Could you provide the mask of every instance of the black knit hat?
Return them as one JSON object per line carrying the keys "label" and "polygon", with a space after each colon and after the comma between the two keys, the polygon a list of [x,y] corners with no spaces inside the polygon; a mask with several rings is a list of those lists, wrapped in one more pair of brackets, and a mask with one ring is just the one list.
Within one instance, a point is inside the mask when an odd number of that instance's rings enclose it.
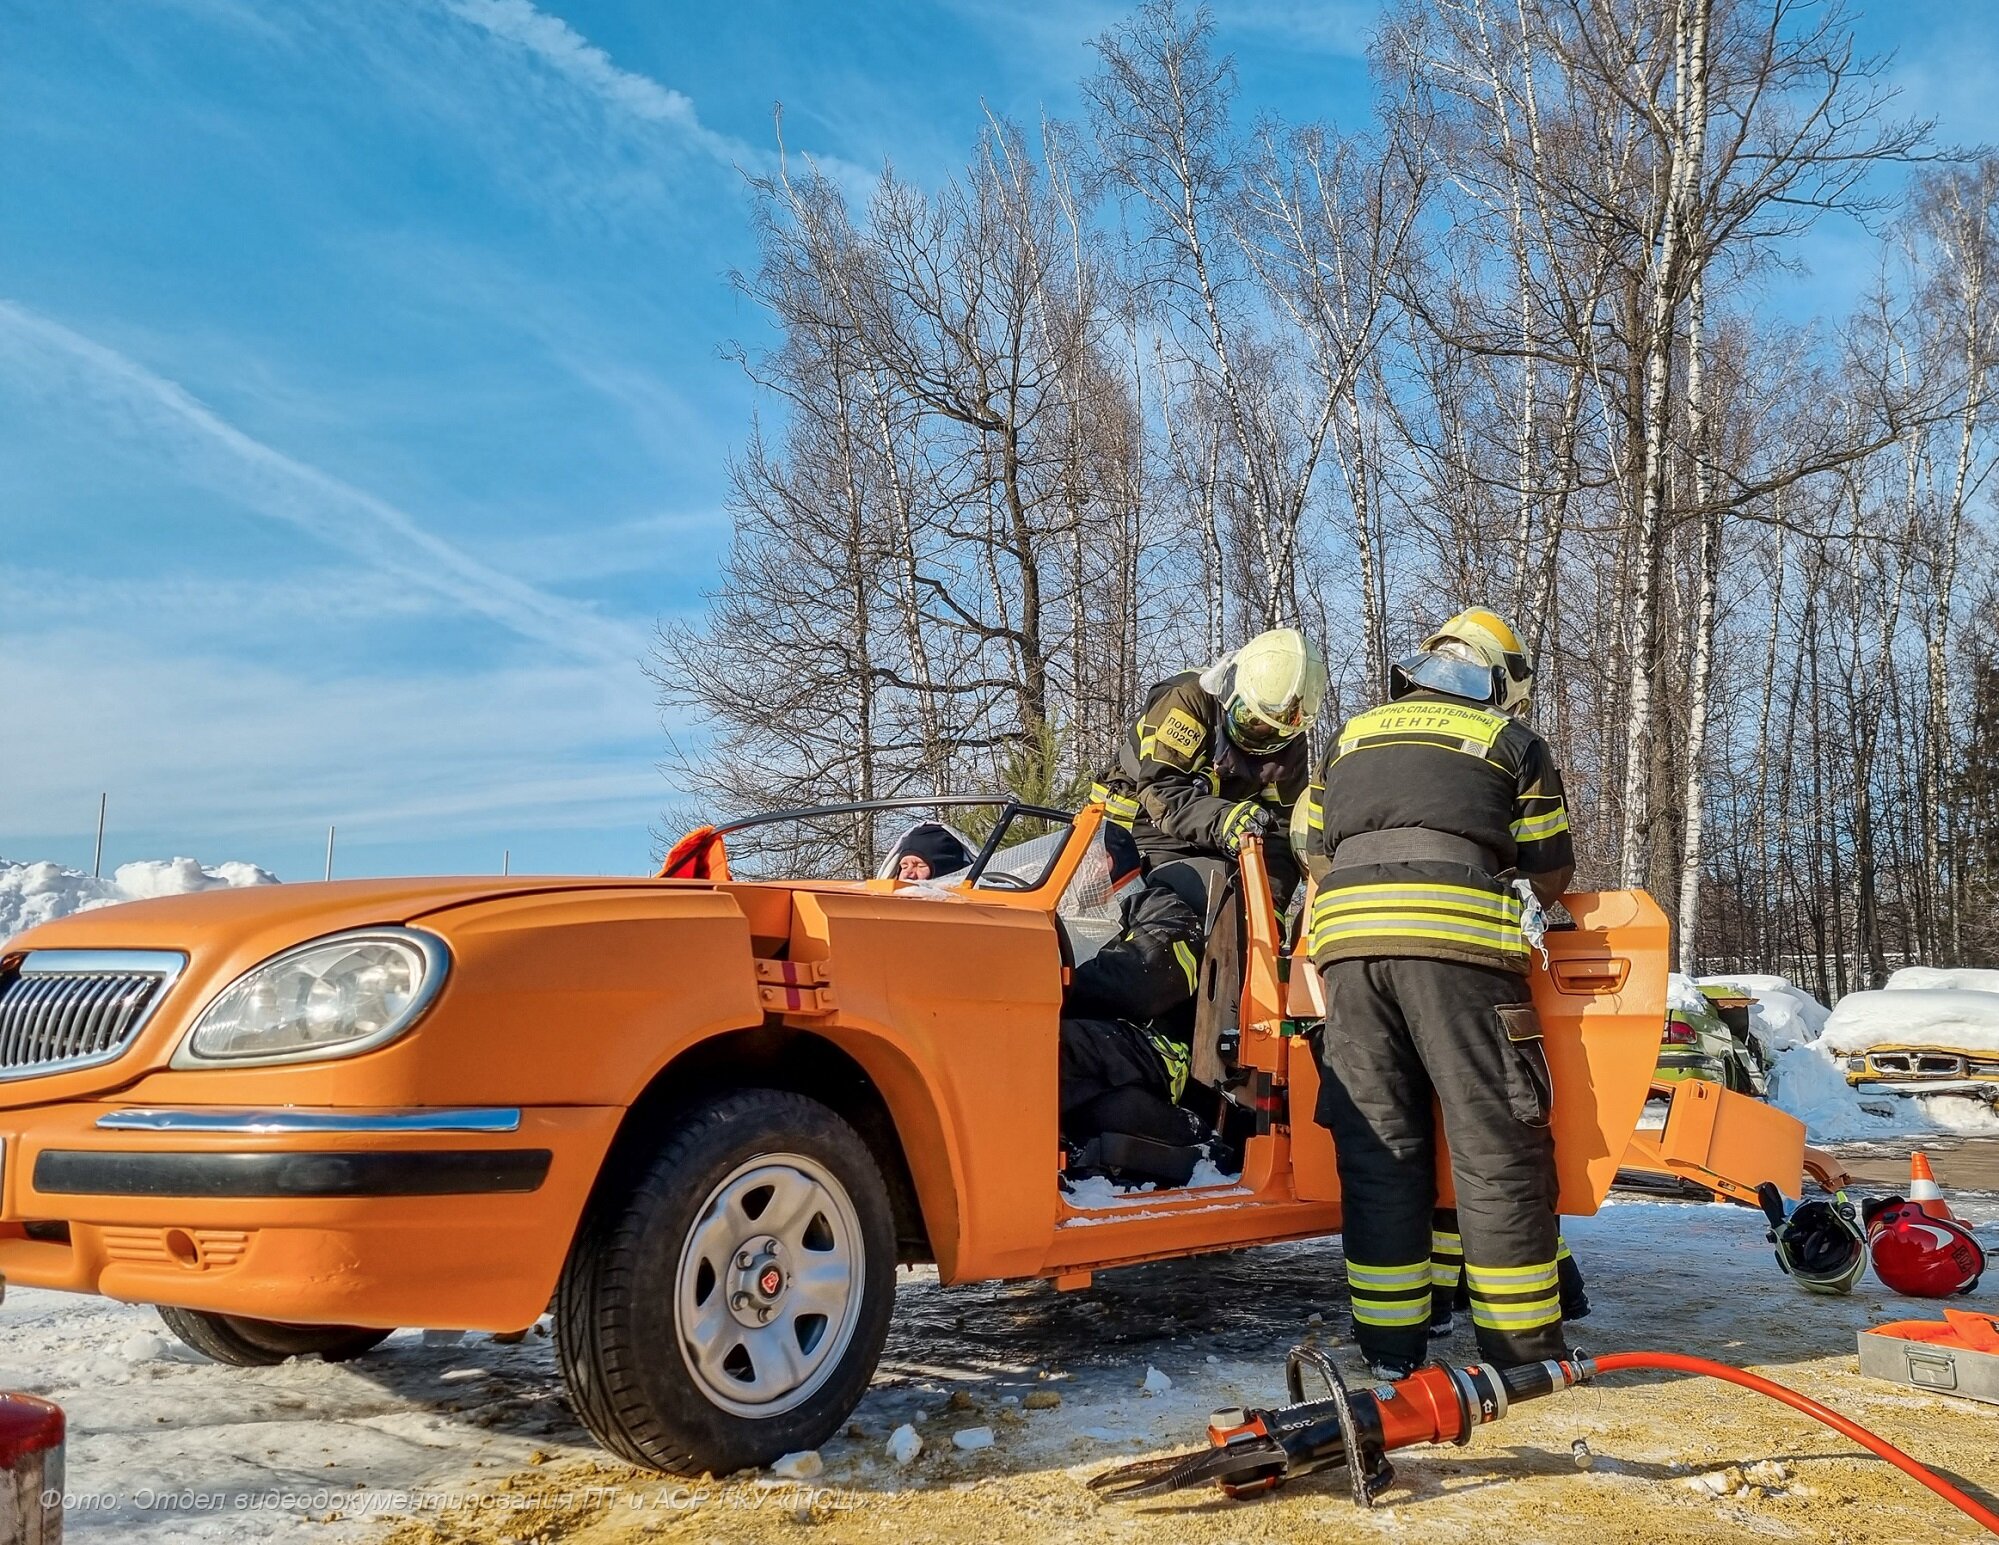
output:
{"label": "black knit hat", "polygon": [[913,855],[922,858],[928,865],[932,876],[948,874],[969,866],[972,856],[963,843],[947,828],[937,823],[923,823],[910,830],[899,843],[891,861],[891,869],[905,856]]}
{"label": "black knit hat", "polygon": [[1100,839],[1106,851],[1110,866],[1110,884],[1115,887],[1138,875],[1142,868],[1142,856],[1130,829],[1106,820],[1100,828]]}

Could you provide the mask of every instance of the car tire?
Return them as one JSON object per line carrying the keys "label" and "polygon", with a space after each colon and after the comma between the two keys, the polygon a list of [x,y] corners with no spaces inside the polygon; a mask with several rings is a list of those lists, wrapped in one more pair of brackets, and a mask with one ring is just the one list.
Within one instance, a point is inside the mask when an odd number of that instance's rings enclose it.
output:
{"label": "car tire", "polygon": [[161,1319],[180,1341],[218,1363],[240,1367],[271,1367],[297,1356],[317,1356],[328,1362],[344,1362],[365,1354],[392,1333],[388,1330],[357,1327],[291,1324],[157,1305]]}
{"label": "car tire", "polygon": [[557,1354],[576,1413],[601,1444],[632,1464],[688,1476],[764,1466],[786,1453],[814,1448],[836,1431],[868,1388],[885,1338],[894,1296],[895,1236],[887,1188],[871,1151],[848,1123],[820,1102],[786,1091],[748,1090],[720,1096],[683,1114],[658,1146],[598,1192],[565,1265],[554,1310]]}

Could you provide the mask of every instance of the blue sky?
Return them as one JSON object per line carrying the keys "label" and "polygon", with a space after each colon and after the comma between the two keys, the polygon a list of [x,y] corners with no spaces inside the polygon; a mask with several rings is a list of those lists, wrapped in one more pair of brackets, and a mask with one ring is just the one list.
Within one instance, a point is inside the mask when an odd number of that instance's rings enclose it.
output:
{"label": "blue sky", "polygon": [[[631,873],[647,868],[665,736],[639,663],[656,619],[696,610],[726,538],[726,468],[756,401],[718,345],[762,336],[726,276],[751,261],[741,169],[768,163],[773,102],[784,102],[788,143],[858,184],[886,161],[923,180],[946,176],[978,132],[982,101],[1005,115],[1073,114],[1090,38],[1123,12],[1112,4],[584,0],[0,0],[0,855],[87,864],[98,791],[111,796],[106,857],[250,858],[295,879],[316,876],[329,822],[345,874],[497,870]],[[1214,7],[1251,107],[1356,121],[1366,110],[1362,50],[1374,7],[1359,0],[1248,0]],[[1869,47],[1897,47],[1908,101],[1958,139],[1998,138],[1999,51],[1975,7],[1908,3],[1864,22]],[[1801,293],[1842,305],[1866,251],[1856,232],[1828,231],[1806,255],[1815,272]]]}

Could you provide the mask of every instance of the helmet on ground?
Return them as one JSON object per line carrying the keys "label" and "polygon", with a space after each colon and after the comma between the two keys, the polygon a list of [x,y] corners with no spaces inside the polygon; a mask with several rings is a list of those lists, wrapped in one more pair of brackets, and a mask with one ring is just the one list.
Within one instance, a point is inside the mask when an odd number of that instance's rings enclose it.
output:
{"label": "helmet on ground", "polygon": [[1954,1219],[1931,1217],[1916,1203],[1895,1196],[1867,1207],[1867,1239],[1877,1277],[1891,1290],[1904,1296],[1942,1298],[1972,1290],[1986,1266],[1985,1252],[1970,1231]]}
{"label": "helmet on ground", "polygon": [[1224,730],[1234,743],[1254,755],[1267,755],[1282,749],[1310,729],[1323,701],[1329,676],[1323,658],[1299,629],[1281,628],[1260,633],[1243,646],[1230,660],[1224,709]]}
{"label": "helmet on ground", "polygon": [[1505,713],[1524,713],[1531,699],[1533,673],[1517,630],[1499,614],[1485,608],[1471,608],[1454,616],[1423,641],[1418,652],[1391,667],[1390,696],[1398,698],[1418,689],[1433,690],[1487,704]]}
{"label": "helmet on ground", "polygon": [[1776,1257],[1781,1268],[1809,1291],[1828,1295],[1847,1294],[1864,1271],[1867,1259],[1866,1241],[1855,1207],[1841,1190],[1830,1200],[1812,1199],[1788,1211],[1777,1187],[1765,1181],[1758,1189],[1759,1199],[1772,1225],[1767,1238],[1776,1245]]}

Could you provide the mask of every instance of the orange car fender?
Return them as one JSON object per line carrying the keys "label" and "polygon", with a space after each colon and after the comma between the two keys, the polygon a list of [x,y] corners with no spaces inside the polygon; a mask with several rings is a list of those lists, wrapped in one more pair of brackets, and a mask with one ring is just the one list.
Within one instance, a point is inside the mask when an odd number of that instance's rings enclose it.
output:
{"label": "orange car fender", "polygon": [[868,1067],[897,1122],[944,1281],[1031,1274],[1044,1262],[1053,1242],[1056,1214],[1058,1020],[1062,989],[1061,956],[1053,922],[1045,912],[972,902],[918,900],[891,894],[797,892],[789,960],[821,968],[826,983],[819,1013],[809,1021]]}
{"label": "orange car fender", "polygon": [[847,1018],[818,1032],[854,1059],[868,1075],[888,1109],[910,1176],[941,1279],[948,1282],[966,1280],[960,1266],[969,1253],[959,1199],[964,1166],[953,1126],[944,1120],[932,1095],[938,1083],[935,1069],[918,1066],[914,1051],[888,1027]]}

